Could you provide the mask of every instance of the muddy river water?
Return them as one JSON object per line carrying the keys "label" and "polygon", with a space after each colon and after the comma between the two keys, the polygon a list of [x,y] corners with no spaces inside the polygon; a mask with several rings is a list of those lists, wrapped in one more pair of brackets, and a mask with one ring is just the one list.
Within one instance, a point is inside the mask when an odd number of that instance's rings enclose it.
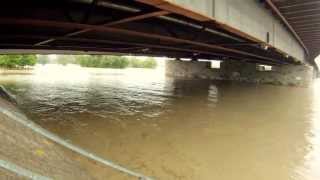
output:
{"label": "muddy river water", "polygon": [[74,144],[105,158],[112,160],[132,169],[157,179],[174,180],[320,180],[320,85],[319,81],[309,88],[283,87],[267,85],[259,85],[202,81],[176,80],[165,77],[163,71],[157,70],[129,69],[125,70],[91,69],[83,69],[74,66],[58,67],[48,67],[36,68],[34,75],[0,75],[0,83],[16,95],[20,107],[32,120]]}

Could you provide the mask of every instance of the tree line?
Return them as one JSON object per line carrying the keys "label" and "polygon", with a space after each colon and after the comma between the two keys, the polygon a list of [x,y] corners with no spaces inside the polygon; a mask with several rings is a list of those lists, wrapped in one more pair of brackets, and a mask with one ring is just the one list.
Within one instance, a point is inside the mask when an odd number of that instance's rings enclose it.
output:
{"label": "tree line", "polygon": [[49,58],[49,55],[0,55],[0,67],[9,68],[20,68],[28,66],[34,66],[36,63],[41,64],[59,64],[63,65],[72,64],[78,64],[83,67],[106,68],[118,68],[120,69],[132,67],[133,68],[154,68],[157,66],[157,62],[151,57],[145,59],[131,58],[123,56],[99,55],[57,55],[55,59]]}
{"label": "tree line", "polygon": [[12,69],[13,68],[22,68],[28,66],[33,66],[37,63],[37,59],[36,55],[0,55],[0,67]]}

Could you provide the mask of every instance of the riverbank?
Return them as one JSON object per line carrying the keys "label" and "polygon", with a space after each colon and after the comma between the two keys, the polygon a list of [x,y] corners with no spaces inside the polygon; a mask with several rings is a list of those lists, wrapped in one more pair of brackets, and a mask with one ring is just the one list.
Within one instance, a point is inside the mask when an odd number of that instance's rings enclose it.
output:
{"label": "riverbank", "polygon": [[[89,159],[76,153],[53,141],[43,136],[30,128],[33,126],[38,127],[31,122],[26,122],[28,126],[18,121],[27,121],[22,113],[12,104],[0,97],[0,105],[1,109],[0,114],[0,165],[0,179],[25,179],[27,174],[37,175],[50,178],[48,179],[75,179],[79,180],[84,179],[86,180],[91,179],[131,179],[128,176],[120,173],[95,161]],[[18,168],[18,172],[13,171]],[[6,167],[6,165],[11,167]]]}

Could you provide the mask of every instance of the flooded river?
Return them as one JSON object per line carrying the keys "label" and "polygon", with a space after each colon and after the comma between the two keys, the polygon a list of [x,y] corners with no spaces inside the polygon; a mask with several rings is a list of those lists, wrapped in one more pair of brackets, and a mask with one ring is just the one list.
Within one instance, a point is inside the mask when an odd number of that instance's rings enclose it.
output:
{"label": "flooded river", "polygon": [[157,179],[172,180],[315,180],[320,179],[320,81],[309,88],[282,87],[266,85],[257,85],[200,81],[175,80],[166,78],[161,70],[153,70],[131,69],[127,70],[83,69],[74,66],[60,67],[51,67],[37,68],[34,75],[1,75],[0,84],[4,86],[17,96],[20,108],[35,122],[73,143],[102,157],[112,160],[132,169]]}

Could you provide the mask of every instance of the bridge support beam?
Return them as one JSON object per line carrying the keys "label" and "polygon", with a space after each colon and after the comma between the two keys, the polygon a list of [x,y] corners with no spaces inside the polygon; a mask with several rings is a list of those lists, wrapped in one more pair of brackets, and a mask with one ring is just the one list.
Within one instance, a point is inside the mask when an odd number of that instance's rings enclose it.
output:
{"label": "bridge support beam", "polygon": [[237,61],[225,61],[220,64],[220,69],[212,69],[210,62],[184,61],[167,61],[166,66],[166,75],[170,77],[178,78],[183,79],[209,79],[214,80],[235,81],[246,82],[250,83],[282,85],[293,86],[300,86],[305,87],[309,85],[313,80],[313,67],[306,65],[291,65],[273,66],[271,71],[266,71],[261,68],[256,64],[252,63],[248,63]]}

